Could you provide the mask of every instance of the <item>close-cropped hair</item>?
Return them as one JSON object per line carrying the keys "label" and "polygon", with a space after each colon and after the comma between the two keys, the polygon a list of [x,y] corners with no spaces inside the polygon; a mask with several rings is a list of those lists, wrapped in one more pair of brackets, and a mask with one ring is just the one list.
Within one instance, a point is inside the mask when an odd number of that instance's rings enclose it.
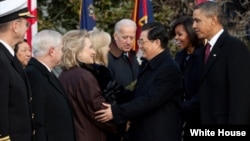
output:
{"label": "close-cropped hair", "polygon": [[39,32],[32,38],[32,50],[34,57],[37,57],[46,55],[51,47],[55,47],[53,48],[59,47],[59,46],[62,42],[62,36],[59,32],[52,30],[43,30]]}
{"label": "close-cropped hair", "polygon": [[77,56],[78,52],[82,50],[85,46],[85,39],[90,37],[87,31],[85,30],[71,30],[64,34],[62,38],[63,42],[63,48],[62,50],[63,54],[62,58],[61,67],[64,69],[69,69],[75,66],[80,66],[80,62],[77,60]]}
{"label": "close-cropped hair", "polygon": [[192,26],[193,24],[193,18],[189,16],[183,16],[179,18],[173,23],[173,24],[171,33],[173,37],[174,36],[176,35],[175,30],[176,27],[180,25],[183,25],[184,28],[187,33],[188,37],[190,41],[194,47],[198,47],[202,46],[202,42],[198,37],[195,31]]}
{"label": "close-cropped hair", "polygon": [[200,9],[202,13],[209,17],[212,16],[217,16],[218,20],[219,23],[222,24],[223,24],[224,19],[222,8],[218,3],[211,1],[208,1],[201,3],[195,6],[194,9],[195,10],[199,9],[199,11]]}
{"label": "close-cropped hair", "polygon": [[158,22],[150,22],[152,23],[147,23],[143,25],[142,30],[143,31],[147,31],[148,29],[148,39],[151,40],[155,40],[159,39],[161,43],[161,47],[165,49],[167,49],[168,43],[168,38],[169,40],[168,33],[168,32],[165,26],[162,24]]}
{"label": "close-cropped hair", "polygon": [[136,29],[137,28],[136,24],[133,20],[129,19],[123,19],[119,21],[115,24],[114,32],[117,33],[119,33],[121,28],[122,27],[127,26],[131,26],[135,28]]}
{"label": "close-cropped hair", "polygon": [[23,41],[16,43],[14,48],[14,52],[17,53],[19,49],[19,44],[23,43],[24,42],[28,43],[28,42],[25,38]]}
{"label": "close-cropped hair", "polygon": [[0,23],[0,32],[6,32],[9,28],[9,27],[12,22],[13,21],[8,21],[10,22]]}
{"label": "close-cropped hair", "polygon": [[95,60],[95,62],[97,62],[101,64],[102,65],[107,66],[108,64],[108,59],[107,54],[105,54],[102,50],[103,47],[109,46],[110,42],[111,42],[111,38],[110,34],[102,30],[95,29],[89,32],[90,40],[91,40],[93,49],[96,51]]}

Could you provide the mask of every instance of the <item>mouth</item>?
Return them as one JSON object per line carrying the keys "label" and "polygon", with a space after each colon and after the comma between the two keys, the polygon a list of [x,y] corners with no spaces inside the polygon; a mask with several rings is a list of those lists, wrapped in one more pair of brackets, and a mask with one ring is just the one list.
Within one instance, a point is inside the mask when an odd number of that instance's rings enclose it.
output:
{"label": "mouth", "polygon": [[176,40],[175,44],[176,42],[176,45],[180,46],[181,42],[178,40]]}

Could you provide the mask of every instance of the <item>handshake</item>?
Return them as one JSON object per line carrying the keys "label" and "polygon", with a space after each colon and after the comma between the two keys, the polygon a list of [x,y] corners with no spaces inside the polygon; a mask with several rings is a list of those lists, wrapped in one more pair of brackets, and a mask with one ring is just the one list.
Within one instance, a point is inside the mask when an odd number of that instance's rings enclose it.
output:
{"label": "handshake", "polygon": [[117,82],[113,80],[114,81],[109,81],[106,87],[103,91],[103,95],[106,101],[112,105],[116,104],[120,104],[125,103],[129,101],[133,98],[134,95],[132,91],[134,90],[136,83],[136,81],[132,82],[127,86],[125,88],[117,83]]}
{"label": "handshake", "polygon": [[121,94],[122,93],[125,91],[125,88],[120,85],[115,81],[113,80],[114,81],[109,81],[106,87],[103,91],[103,95],[107,102],[108,102],[112,105],[119,103],[118,98],[119,100],[119,97]]}

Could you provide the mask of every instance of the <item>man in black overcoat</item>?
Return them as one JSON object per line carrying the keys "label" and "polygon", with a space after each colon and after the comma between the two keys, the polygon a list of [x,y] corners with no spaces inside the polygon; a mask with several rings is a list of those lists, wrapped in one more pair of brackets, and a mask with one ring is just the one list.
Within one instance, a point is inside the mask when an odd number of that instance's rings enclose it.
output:
{"label": "man in black overcoat", "polygon": [[201,118],[202,124],[217,125],[243,125],[250,124],[250,60],[250,55],[246,45],[238,39],[228,34],[224,29],[222,25],[222,18],[223,16],[221,6],[214,2],[208,1],[196,6],[194,9],[193,16],[194,21],[193,26],[199,38],[204,38],[208,40],[209,46],[204,47],[204,58],[208,53],[208,57],[207,61],[204,60],[204,66],[200,82],[200,98]]}

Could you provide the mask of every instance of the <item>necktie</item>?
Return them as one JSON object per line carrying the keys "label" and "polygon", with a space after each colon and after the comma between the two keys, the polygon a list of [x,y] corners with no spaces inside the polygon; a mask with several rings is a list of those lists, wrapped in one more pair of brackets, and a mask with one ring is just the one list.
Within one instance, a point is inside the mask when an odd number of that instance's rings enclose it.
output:
{"label": "necktie", "polygon": [[204,64],[206,64],[208,57],[209,57],[211,45],[208,43],[205,45],[205,53]]}

